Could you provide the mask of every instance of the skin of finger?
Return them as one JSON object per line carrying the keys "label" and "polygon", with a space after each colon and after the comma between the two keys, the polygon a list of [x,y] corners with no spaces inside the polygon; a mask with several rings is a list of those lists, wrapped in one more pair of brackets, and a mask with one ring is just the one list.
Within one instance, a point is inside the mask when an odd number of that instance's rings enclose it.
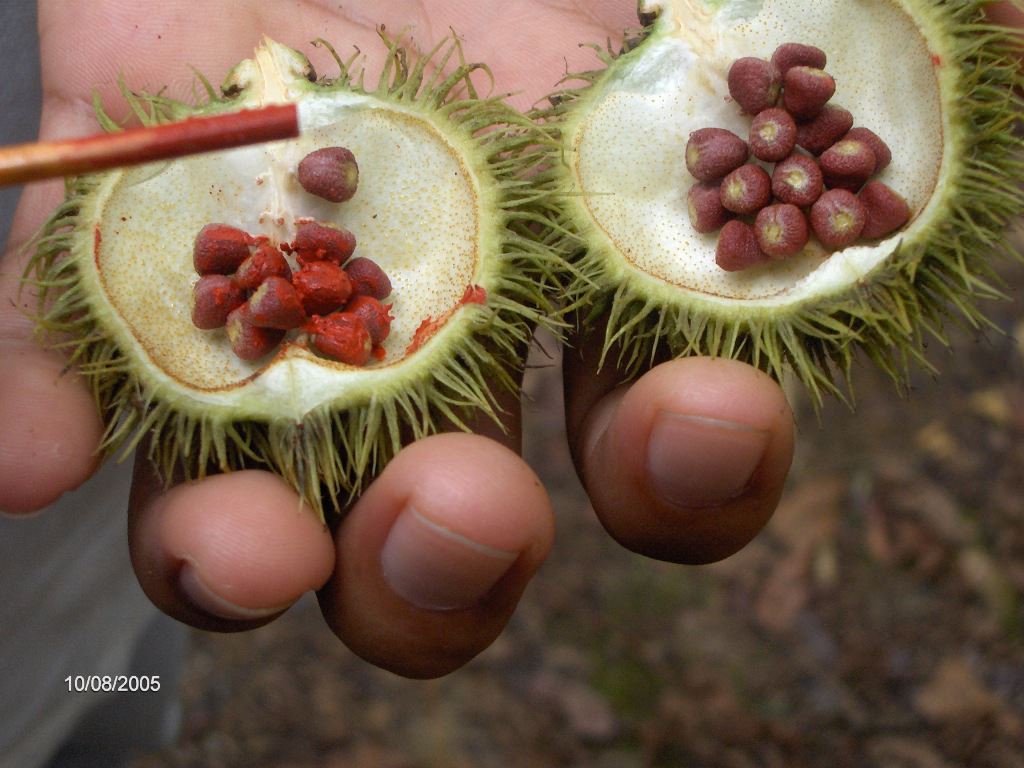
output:
{"label": "skin of finger", "polygon": [[[305,593],[322,587],[334,568],[335,547],[329,530],[282,479],[268,472],[252,470],[214,476],[165,490],[146,458],[137,459],[128,519],[129,544],[132,562],[142,589],[157,607],[178,620],[201,629],[224,632],[246,630],[267,623]],[[218,617],[191,603],[179,584],[179,572],[187,562],[209,588],[225,601],[249,610],[279,609],[272,614],[255,620],[234,620]]]}
{"label": "skin of finger", "polygon": [[[439,677],[459,668],[489,646],[505,626],[529,581],[548,554],[554,534],[550,502],[536,474],[515,453],[489,439],[474,435],[452,433],[432,436],[404,448],[352,508],[337,532],[337,572],[320,595],[321,606],[332,629],[351,650],[371,663],[410,678]],[[422,515],[453,532],[490,547],[521,554],[478,605],[463,610],[435,611],[422,609],[408,603],[391,589],[381,572],[380,555],[388,533],[400,513],[410,505]]]}
{"label": "skin of finger", "polygon": [[995,22],[1006,26],[1019,28],[1024,27],[1024,10],[1010,2],[1000,2],[989,6],[986,11],[990,19]]}
{"label": "skin of finger", "polygon": [[[0,511],[27,512],[42,509],[85,482],[97,468],[103,425],[89,389],[74,371],[68,369],[64,354],[46,346],[55,339],[36,338],[34,317],[38,312],[37,300],[31,285],[22,282],[28,251],[25,244],[61,198],[60,183],[54,182],[28,186],[19,203],[6,253],[0,263],[0,347],[6,364],[0,371],[0,421],[4,426],[4,441],[0,451]],[[80,106],[50,101],[44,105],[42,134],[48,139],[83,132],[86,119]]]}
{"label": "skin of finger", "polygon": [[[572,431],[577,467],[601,523],[619,543],[631,550],[662,560],[695,564],[715,561],[734,553],[752,539],[769,520],[780,499],[794,450],[794,427],[792,414],[780,387],[766,375],[742,363],[723,359],[689,358],[661,364],[630,385],[623,385],[595,400],[590,392],[591,408]],[[664,504],[650,489],[645,470],[646,449],[656,415],[662,411],[741,423],[768,432],[769,438],[764,457],[743,493],[733,501],[708,509],[678,509]]]}
{"label": "skin of finger", "polygon": [[309,46],[311,38],[323,33],[345,59],[357,48],[364,58],[370,87],[386,55],[377,30],[381,24],[392,35],[400,34],[414,52],[426,52],[454,29],[460,36],[466,61],[486,61],[494,79],[480,78],[480,88],[511,94],[510,102],[523,109],[555,89],[564,71],[584,71],[602,66],[594,53],[576,43],[601,43],[620,36],[624,28],[636,25],[635,8],[615,0],[596,0],[586,5],[565,0],[541,3],[508,3],[503,0],[422,3],[415,0],[383,0],[370,4],[340,4],[317,0],[270,3],[211,2],[203,5],[203,23],[197,23],[194,0],[165,0],[161,3],[103,0],[87,4],[50,0],[40,3],[40,24],[44,46],[57,53],[51,86],[76,99],[95,90],[115,116],[127,114],[117,89],[120,76],[135,90],[162,91],[171,97],[190,99],[196,86],[192,66],[216,82],[267,35],[308,55],[317,71],[330,75],[338,70],[326,49]]}

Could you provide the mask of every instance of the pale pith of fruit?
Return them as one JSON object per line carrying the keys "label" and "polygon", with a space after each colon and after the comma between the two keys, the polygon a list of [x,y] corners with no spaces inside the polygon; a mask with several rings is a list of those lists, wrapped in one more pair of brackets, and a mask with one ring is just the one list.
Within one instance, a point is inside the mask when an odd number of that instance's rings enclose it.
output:
{"label": "pale pith of fruit", "polygon": [[[463,63],[457,42],[447,41],[418,59],[390,41],[388,63],[375,89],[363,90],[360,70],[334,55],[342,74],[335,80],[317,79],[303,55],[267,39],[251,59],[240,63],[206,105],[195,108],[158,97],[127,96],[153,122],[173,121],[198,112],[227,112],[281,102],[297,102],[302,126],[301,138],[73,179],[67,199],[41,238],[29,275],[42,286],[42,328],[63,331],[108,420],[107,448],[127,450],[143,441],[167,479],[257,465],[281,473],[321,514],[359,489],[406,441],[437,430],[443,422],[460,427],[474,410],[497,418],[496,387],[513,388],[534,325],[547,319],[560,262],[533,234],[544,229],[551,208],[543,181],[531,186],[523,179],[545,137],[500,100],[478,95],[472,77],[479,65]],[[213,268],[209,287],[200,264],[199,235],[213,224],[217,237],[238,239],[239,261]],[[351,296],[332,310],[324,281],[347,279]],[[354,299],[364,294],[376,301],[387,283],[387,314]],[[240,286],[245,304],[222,317],[221,304],[237,299],[227,285]],[[275,272],[271,262],[289,260]]]}
{"label": "pale pith of fruit", "polygon": [[[1003,230],[1024,207],[1020,188],[1021,142],[1013,127],[1022,109],[1016,35],[985,23],[985,2],[944,3],[937,0],[884,0],[852,6],[847,0],[640,0],[641,35],[624,53],[603,55],[605,69],[582,74],[583,86],[558,93],[544,118],[562,132],[567,214],[578,230],[573,242],[580,276],[571,293],[577,307],[609,312],[604,348],[632,373],[660,353],[722,355],[750,361],[781,379],[791,369],[814,393],[837,392],[859,348],[900,380],[929,333],[941,334],[941,318],[953,312],[978,322],[977,300],[998,294],[986,282],[991,256],[1012,253]],[[773,209],[762,225],[764,244],[781,243],[783,258],[756,258],[757,239],[730,227],[728,240],[738,249],[733,264],[752,267],[730,272],[716,265],[717,227],[735,215],[753,227],[756,211],[747,211],[741,193],[752,188],[760,205],[811,205],[799,198],[765,201],[761,174],[749,169],[722,183],[725,216],[715,205],[706,174],[687,170],[687,142],[697,131],[713,129],[748,137],[752,117],[778,106],[790,113],[806,156],[822,154],[850,131],[849,115],[892,149],[892,163],[875,161],[874,177],[905,200],[910,222],[870,241],[845,242],[831,235],[853,222],[835,194],[820,209],[819,225],[833,227],[822,239],[815,230],[798,253],[789,253],[785,233],[791,230],[797,243],[805,237],[791,209]],[[823,187],[863,184],[862,156],[879,154],[861,131],[826,159]],[[822,61],[791,61],[788,81],[793,95],[786,110],[784,83],[773,91],[770,65],[775,51],[793,41],[809,42],[828,55],[827,73],[818,74]],[[803,169],[798,161],[790,169],[794,183],[803,184],[822,169]],[[874,186],[869,194],[880,208],[900,203]],[[730,95],[730,68],[740,59],[745,62],[732,79],[747,107]],[[792,129],[778,120],[764,131],[767,140]]]}

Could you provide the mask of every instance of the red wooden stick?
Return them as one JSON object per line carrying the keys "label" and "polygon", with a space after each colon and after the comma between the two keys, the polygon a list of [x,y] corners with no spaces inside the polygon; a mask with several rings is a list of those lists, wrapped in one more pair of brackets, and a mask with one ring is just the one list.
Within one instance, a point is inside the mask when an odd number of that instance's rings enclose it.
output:
{"label": "red wooden stick", "polygon": [[62,176],[68,176],[256,143],[297,137],[299,133],[297,109],[293,103],[211,116],[190,118],[180,122],[103,134],[77,139],[22,144],[0,148],[0,186]]}

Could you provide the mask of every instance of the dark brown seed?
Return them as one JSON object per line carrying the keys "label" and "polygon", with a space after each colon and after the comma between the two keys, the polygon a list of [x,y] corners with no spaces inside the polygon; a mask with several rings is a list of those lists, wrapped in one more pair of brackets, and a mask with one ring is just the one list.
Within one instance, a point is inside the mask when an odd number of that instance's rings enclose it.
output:
{"label": "dark brown seed", "polygon": [[853,116],[849,111],[837,105],[827,104],[818,116],[807,122],[798,124],[797,142],[799,146],[816,155],[820,155],[848,132],[853,124]]}
{"label": "dark brown seed", "polygon": [[235,272],[239,266],[250,254],[250,246],[255,243],[255,239],[243,230],[224,224],[212,223],[204,226],[195,239],[193,255],[195,269],[200,275],[215,274],[229,275]]}
{"label": "dark brown seed", "polygon": [[822,70],[803,66],[789,68],[784,80],[783,102],[786,109],[797,120],[809,120],[819,115],[826,104],[834,95],[836,87],[834,79],[827,73]]}
{"label": "dark brown seed", "polygon": [[228,317],[226,327],[228,338],[234,352],[240,359],[248,361],[258,360],[273,350],[282,340],[286,332],[282,330],[256,327],[248,320],[248,302],[235,309]]}
{"label": "dark brown seed", "polygon": [[273,245],[265,242],[260,244],[255,252],[240,265],[235,275],[235,280],[244,290],[255,291],[268,277],[275,276],[287,279],[291,279],[291,268],[283,254]]}
{"label": "dark brown seed", "polygon": [[857,140],[862,141],[870,147],[876,158],[876,164],[875,173],[879,173],[883,170],[891,163],[892,157],[891,151],[887,144],[876,134],[868,128],[860,127],[854,127],[842,139]]}
{"label": "dark brown seed", "polygon": [[809,231],[806,219],[802,211],[794,205],[788,204],[768,205],[758,212],[754,225],[754,229],[758,244],[762,251],[774,258],[783,258],[799,253],[807,243],[809,238]]}
{"label": "dark brown seed", "polygon": [[721,203],[720,192],[720,183],[702,182],[691,187],[687,197],[689,218],[695,230],[700,233],[708,233],[719,230],[731,216]]}
{"label": "dark brown seed", "polygon": [[359,173],[355,158],[351,151],[342,147],[327,147],[315,151],[305,156],[298,166],[297,177],[301,186],[310,193],[333,202],[345,202],[353,197],[357,189]]}
{"label": "dark brown seed", "polygon": [[753,228],[748,224],[742,221],[734,219],[726,223],[720,234],[716,249],[716,264],[725,271],[734,272],[768,262],[771,258],[760,249]]}
{"label": "dark brown seed", "polygon": [[746,114],[755,115],[777,103],[781,89],[781,77],[778,71],[769,61],[753,57],[745,57],[736,60],[731,66],[727,76],[729,92],[732,97]]}
{"label": "dark brown seed", "polygon": [[905,199],[885,184],[874,179],[863,186],[858,197],[866,212],[866,222],[860,237],[867,239],[877,239],[888,235],[904,226],[910,220],[911,212]]}
{"label": "dark brown seed", "polygon": [[790,68],[797,66],[806,66],[824,70],[827,63],[827,57],[825,51],[813,46],[796,43],[785,43],[777,48],[772,56],[771,60],[783,78]]}
{"label": "dark brown seed", "polygon": [[821,154],[820,163],[826,187],[845,189],[852,192],[857,192],[876,170],[876,159],[870,147],[863,141],[843,139]]}
{"label": "dark brown seed", "polygon": [[742,166],[731,173],[722,181],[720,192],[721,204],[728,210],[741,215],[751,214],[759,210],[771,201],[771,178],[762,167],[752,164]]}
{"label": "dark brown seed", "polygon": [[858,200],[856,196],[847,190],[833,189],[825,192],[811,208],[810,221],[813,232],[825,247],[834,250],[839,250],[853,243],[860,237],[866,222],[866,213],[864,205]]}
{"label": "dark brown seed", "polygon": [[330,261],[340,266],[350,258],[356,247],[356,239],[352,232],[340,227],[328,225],[307,219],[297,221],[296,236],[292,243],[282,246],[286,253],[295,253],[300,265],[318,261]]}
{"label": "dark brown seed", "polygon": [[795,147],[796,143],[797,126],[792,116],[783,109],[773,107],[759,113],[752,119],[749,137],[749,143],[752,154],[757,158],[766,162],[777,162],[789,156]]}
{"label": "dark brown seed", "polygon": [[305,322],[306,316],[298,293],[290,281],[282,277],[271,276],[264,281],[249,299],[248,321],[261,328],[270,328],[286,330],[299,327]]}
{"label": "dark brown seed", "polygon": [[193,288],[192,321],[197,328],[208,330],[225,327],[228,315],[245,301],[244,290],[226,275],[213,274],[201,276]]}
{"label": "dark brown seed", "polygon": [[351,260],[345,265],[345,269],[352,283],[353,289],[352,296],[367,295],[380,300],[387,298],[392,293],[392,286],[390,280],[381,267],[369,258],[360,257]]}
{"label": "dark brown seed", "polygon": [[802,207],[810,206],[819,198],[823,190],[823,176],[816,159],[802,154],[794,154],[776,165],[772,175],[772,192],[780,201]]}
{"label": "dark brown seed", "polygon": [[749,152],[747,145],[740,137],[728,130],[719,128],[703,128],[691,133],[686,148],[686,163],[688,171],[700,181],[712,181],[720,179],[746,162]]}
{"label": "dark brown seed", "polygon": [[341,308],[348,300],[352,293],[352,283],[347,273],[340,266],[328,261],[314,261],[307,264],[294,274],[292,280],[307,315],[326,315]]}

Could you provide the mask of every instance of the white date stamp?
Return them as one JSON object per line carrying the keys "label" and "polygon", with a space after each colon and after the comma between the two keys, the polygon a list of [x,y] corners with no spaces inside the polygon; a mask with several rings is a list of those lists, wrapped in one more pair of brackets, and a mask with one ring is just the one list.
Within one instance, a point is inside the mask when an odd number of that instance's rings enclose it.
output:
{"label": "white date stamp", "polygon": [[134,675],[69,675],[64,680],[69,692],[155,692],[160,690],[161,683],[159,675],[140,676]]}

